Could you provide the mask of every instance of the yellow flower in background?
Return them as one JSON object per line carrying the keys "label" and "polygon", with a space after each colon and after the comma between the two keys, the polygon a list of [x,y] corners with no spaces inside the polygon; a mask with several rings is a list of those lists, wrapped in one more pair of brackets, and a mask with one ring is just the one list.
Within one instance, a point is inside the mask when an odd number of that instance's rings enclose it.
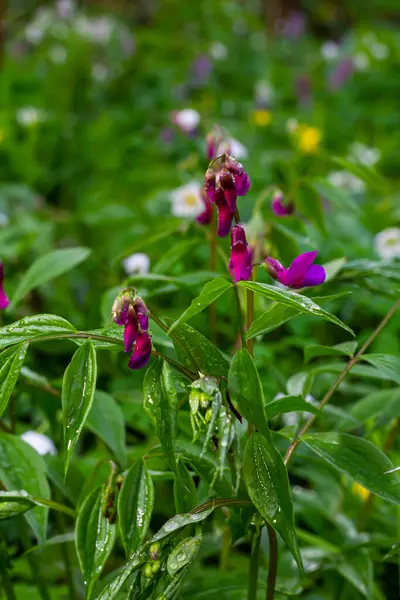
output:
{"label": "yellow flower in background", "polygon": [[257,109],[253,111],[253,120],[255,124],[259,127],[265,127],[269,125],[271,123],[272,119],[272,113],[269,111],[265,109]]}
{"label": "yellow flower in background", "polygon": [[322,136],[322,134],[320,130],[314,127],[307,125],[299,125],[295,132],[297,137],[297,141],[299,148],[303,153],[308,154],[312,154],[316,152],[319,148]]}
{"label": "yellow flower in background", "polygon": [[352,489],[353,494],[357,495],[362,501],[366,501],[370,495],[370,492],[365,488],[358,483],[354,482],[351,489]]}

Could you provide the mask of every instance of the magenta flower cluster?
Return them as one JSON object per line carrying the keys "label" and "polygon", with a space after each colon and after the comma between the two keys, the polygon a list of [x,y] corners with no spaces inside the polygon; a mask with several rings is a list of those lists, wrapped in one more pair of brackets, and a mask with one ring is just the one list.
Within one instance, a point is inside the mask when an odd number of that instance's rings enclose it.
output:
{"label": "magenta flower cluster", "polygon": [[314,286],[324,283],[326,276],[325,270],[322,266],[313,264],[318,253],[317,251],[310,251],[302,254],[295,258],[288,269],[284,268],[280,262],[270,256],[265,259],[265,263],[271,277],[288,287],[295,289]]}
{"label": "magenta flower cluster", "polygon": [[3,264],[0,260],[0,310],[5,310],[8,306],[10,302],[6,293],[4,290],[3,284],[4,280],[4,269]]}
{"label": "magenta flower cluster", "polygon": [[145,366],[148,362],[150,358],[152,350],[152,343],[151,338],[148,332],[149,325],[148,310],[143,300],[134,292],[127,290],[120,294],[115,300],[112,309],[112,317],[114,322],[118,325],[124,326],[124,349],[127,353],[132,352],[128,365],[130,369],[139,369]]}

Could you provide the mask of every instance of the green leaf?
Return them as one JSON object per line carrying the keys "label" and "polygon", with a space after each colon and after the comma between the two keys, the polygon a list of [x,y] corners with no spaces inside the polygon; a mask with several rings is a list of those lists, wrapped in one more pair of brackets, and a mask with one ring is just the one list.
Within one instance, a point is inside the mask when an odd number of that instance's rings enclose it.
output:
{"label": "green leaf", "polygon": [[30,340],[37,339],[41,337],[63,335],[70,333],[75,333],[76,329],[67,321],[61,317],[55,315],[45,314],[41,314],[26,317],[21,320],[4,327],[0,328],[0,348]]}
{"label": "green leaf", "polygon": [[190,306],[175,322],[170,329],[170,333],[179,325],[190,319],[202,311],[211,304],[225,292],[232,287],[232,283],[222,278],[217,278],[205,284],[205,285],[199,296],[198,296],[192,301]]}
{"label": "green leaf", "polygon": [[36,260],[30,267],[23,277],[13,295],[12,300],[7,310],[12,310],[25,295],[33,289],[44,284],[53,279],[67,272],[88,258],[91,249],[80,247],[75,248],[59,249],[50,252]]}
{"label": "green leaf", "polygon": [[163,273],[168,272],[183,258],[189,255],[194,248],[198,248],[203,242],[198,238],[185,240],[179,242],[166,251],[153,267],[152,270],[155,273]]}
{"label": "green leaf", "polygon": [[62,391],[63,424],[64,432],[64,472],[66,476],[71,456],[92,406],[96,383],[97,370],[96,353],[90,340],[87,340],[75,353],[70,363],[65,372],[63,380]]}
{"label": "green leaf", "polygon": [[379,417],[378,424],[388,422],[392,419],[400,416],[400,388],[396,387],[371,393],[353,404],[350,409],[350,413],[349,418],[343,420],[338,426],[340,430],[353,429],[363,423],[374,417]]}
{"label": "green leaf", "polygon": [[261,383],[259,375],[252,358],[247,350],[243,348],[236,352],[232,360],[228,376],[228,389],[232,399],[238,406],[239,412],[266,437],[270,438],[270,434],[265,409],[265,402]]}
{"label": "green leaf", "polygon": [[304,358],[305,362],[309,362],[312,358],[323,356],[331,356],[344,355],[349,357],[353,357],[357,347],[357,342],[353,341],[348,341],[331,347],[327,346],[319,345],[313,345],[307,346],[304,350]]}
{"label": "green leaf", "polygon": [[215,473],[217,472],[219,465],[211,452],[204,452],[201,446],[179,439],[178,444],[178,449],[186,459],[190,461],[190,463],[194,470],[216,493],[221,498],[231,497],[233,493],[233,487],[227,476],[226,471],[222,477],[215,477]]}
{"label": "green leaf", "polygon": [[34,507],[35,503],[30,498],[29,494],[23,491],[19,492],[14,491],[8,492],[0,491],[0,520],[6,519],[17,516],[24,513]]}
{"label": "green leaf", "polygon": [[108,518],[103,515],[108,503],[106,486],[102,486],[92,491],[82,505],[76,521],[75,534],[76,549],[82,574],[87,587],[87,593],[86,598],[89,599],[95,582],[99,577],[108,558],[113,548],[116,534],[116,525],[110,523]]}
{"label": "green leaf", "polygon": [[301,314],[299,310],[285,306],[284,304],[277,303],[273,303],[268,310],[259,317],[255,319],[246,333],[246,339],[251,339],[259,335],[267,333],[274,330],[287,322],[294,317]]}
{"label": "green leaf", "polygon": [[182,460],[177,460],[176,469],[174,475],[174,494],[176,511],[179,513],[184,512],[188,512],[197,506],[197,491],[192,478],[188,470]]}
{"label": "green leaf", "polygon": [[384,354],[363,354],[362,359],[373,365],[378,371],[384,375],[389,379],[395,382],[400,385],[400,358],[396,356],[392,355]]}
{"label": "green leaf", "polygon": [[194,513],[180,514],[176,515],[167,521],[159,531],[155,534],[151,540],[151,542],[156,542],[161,540],[167,537],[173,533],[189,525],[194,525],[199,523],[205,520],[213,511],[215,507],[211,507],[199,513]]}
{"label": "green leaf", "polygon": [[282,537],[295,559],[300,571],[303,571],[303,567],[294,525],[293,503],[290,494],[288,475],[282,457],[272,442],[271,437],[266,438],[255,432],[247,442],[244,455],[243,473],[249,495],[253,503],[262,516]]}
{"label": "green leaf", "polygon": [[309,183],[303,180],[297,189],[295,196],[296,208],[315,224],[322,233],[326,234],[325,221],[325,214],[322,201],[322,198],[319,192]]}
{"label": "green leaf", "polygon": [[17,381],[26,355],[27,349],[29,344],[23,343],[15,348],[13,354],[0,369],[0,418],[7,406]]}
{"label": "green leaf", "polygon": [[307,412],[318,415],[321,412],[317,408],[307,401],[301,396],[284,396],[267,404],[265,409],[269,419],[280,414],[291,412]]}
{"label": "green leaf", "polygon": [[172,337],[175,349],[182,362],[191,370],[197,373],[199,371],[205,375],[210,375],[216,377],[226,376],[229,368],[229,364],[217,347],[198,331],[186,324],[181,324],[175,328]]}
{"label": "green leaf", "polygon": [[[129,596],[130,592],[124,592],[127,586],[131,587],[129,584],[131,576],[145,563],[146,558],[137,552],[127,564],[116,572],[114,577],[105,585],[101,592],[96,598],[96,600],[126,600]],[[120,593],[124,595],[121,597]]]}
{"label": "green leaf", "polygon": [[326,275],[325,283],[329,281],[332,281],[341,270],[344,265],[346,264],[347,260],[345,257],[340,257],[342,258],[335,259],[323,264]]}
{"label": "green leaf", "polygon": [[283,289],[263,283],[248,281],[241,281],[238,285],[251,290],[262,295],[263,296],[281,303],[291,308],[298,310],[299,312],[321,317],[341,327],[353,335],[354,335],[353,331],[346,325],[336,317],[330,313],[326,311],[316,304],[309,298],[288,289]]}
{"label": "green leaf", "polygon": [[170,576],[174,577],[178,571],[190,564],[194,560],[197,555],[201,545],[202,537],[201,532],[198,535],[184,539],[178,545],[173,548],[168,557],[167,564],[167,570]]}
{"label": "green leaf", "polygon": [[[0,479],[7,491],[20,490],[24,490],[32,496],[46,499],[50,499],[50,491],[46,476],[46,465],[43,459],[36,451],[17,436],[0,433]],[[46,534],[48,515],[48,508],[37,507],[24,514],[25,518],[31,527],[40,544],[44,542]]]}
{"label": "green leaf", "polygon": [[146,533],[150,523],[154,504],[154,488],[153,483],[145,465],[142,461],[138,461],[131,466],[124,478],[118,500],[118,509],[119,525],[122,539],[127,556],[131,556],[138,548],[145,538]]}
{"label": "green leaf", "polygon": [[125,434],[125,425],[123,413],[121,409],[112,396],[102,391],[96,390],[94,396],[94,400],[85,425],[96,434],[112,451],[122,466],[124,466],[126,461]]}
{"label": "green leaf", "polygon": [[176,459],[174,449],[174,445],[176,436],[177,420],[177,395],[171,370],[168,364],[159,357],[150,368],[146,374],[144,393],[144,401],[148,411],[152,415],[152,419],[156,421],[157,432],[165,458],[171,470],[175,471],[176,465]]}
{"label": "green leaf", "polygon": [[366,183],[368,187],[374,188],[381,193],[388,190],[389,186],[388,182],[374,170],[360,163],[356,163],[340,157],[335,157],[333,161]]}
{"label": "green leaf", "polygon": [[359,214],[360,210],[358,204],[351,195],[329,182],[328,180],[319,177],[314,179],[313,184],[320,194],[331,202],[340,209],[350,210]]}
{"label": "green leaf", "polygon": [[147,249],[156,242],[159,242],[163,239],[172,235],[178,229],[182,222],[180,219],[168,219],[161,222],[159,226],[154,227],[143,235],[135,236],[135,242],[132,244],[116,257],[114,263],[118,263],[124,258],[138,251],[143,251],[143,247]]}
{"label": "green leaf", "polygon": [[303,442],[322,458],[341,471],[346,473],[361,485],[378,496],[392,503],[400,504],[400,477],[397,473],[385,474],[394,467],[388,457],[370,442],[364,439],[344,433],[327,432],[329,433],[309,434],[302,437]]}

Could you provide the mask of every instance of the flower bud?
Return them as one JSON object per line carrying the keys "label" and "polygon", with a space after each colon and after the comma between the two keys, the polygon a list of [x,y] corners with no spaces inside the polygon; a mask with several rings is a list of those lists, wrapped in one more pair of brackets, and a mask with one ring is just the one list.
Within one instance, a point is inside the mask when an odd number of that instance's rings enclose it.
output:
{"label": "flower bud", "polygon": [[287,216],[293,213],[295,208],[294,203],[290,201],[285,201],[283,194],[280,190],[276,190],[272,199],[271,207],[274,213],[278,216]]}
{"label": "flower bud", "polygon": [[235,213],[236,207],[236,203],[237,193],[234,176],[228,171],[229,170],[225,168],[221,170],[218,176],[218,184],[222,189],[224,193],[225,199],[231,211]]}
{"label": "flower bud", "polygon": [[152,567],[152,574],[155,574],[160,570],[161,566],[161,562],[158,560],[157,560],[153,562]]}
{"label": "flower bud", "polygon": [[214,203],[215,197],[215,192],[216,176],[212,169],[208,168],[206,172],[205,177],[205,190],[211,202]]}
{"label": "flower bud", "polygon": [[153,564],[147,563],[144,568],[143,571],[145,577],[149,579],[152,578],[153,574],[152,565]]}
{"label": "flower bud", "polygon": [[10,302],[3,288],[4,274],[4,269],[3,264],[0,260],[0,310],[5,310],[8,306]]}
{"label": "flower bud", "polygon": [[230,231],[234,215],[234,212],[230,208],[225,199],[224,191],[218,187],[215,196],[215,202],[218,208],[218,222],[217,235],[220,237],[224,237],[228,235]]}
{"label": "flower bud", "polygon": [[150,547],[149,552],[152,560],[156,560],[159,554],[161,547],[159,543],[157,542],[150,545]]}
{"label": "flower bud", "polygon": [[125,325],[127,321],[128,313],[132,300],[132,296],[130,291],[118,295],[114,301],[112,308],[112,317],[114,322],[118,325]]}
{"label": "flower bud", "polygon": [[252,269],[252,250],[248,247],[244,227],[239,223],[233,227],[231,237],[232,242],[231,245],[231,252],[229,264],[229,269],[233,280],[237,282],[242,280],[247,281],[251,279]]}
{"label": "flower bud", "polygon": [[146,331],[137,337],[136,344],[130,359],[128,363],[128,368],[135,370],[142,368],[147,364],[150,359],[152,348],[152,343],[150,335]]}

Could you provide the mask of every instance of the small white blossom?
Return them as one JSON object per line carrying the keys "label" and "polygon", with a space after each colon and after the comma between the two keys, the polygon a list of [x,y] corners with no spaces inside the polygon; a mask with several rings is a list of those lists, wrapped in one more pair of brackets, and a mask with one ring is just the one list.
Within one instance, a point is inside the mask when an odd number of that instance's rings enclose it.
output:
{"label": "small white blossom", "polygon": [[51,439],[45,435],[32,430],[25,432],[19,437],[28,444],[41,455],[51,454],[52,455],[56,455],[57,453],[56,447]]}
{"label": "small white blossom", "polygon": [[74,0],[56,0],[56,10],[57,14],[60,18],[65,19],[69,18],[74,14],[75,10],[75,4]]}
{"label": "small white blossom", "polygon": [[0,212],[0,227],[4,227],[8,226],[9,222],[9,218],[7,214],[2,212]]}
{"label": "small white blossom", "polygon": [[354,56],[352,60],[354,67],[357,71],[364,71],[368,69],[370,65],[370,61],[368,57],[365,53],[361,52],[359,52]]}
{"label": "small white blossom", "polygon": [[339,55],[340,47],[337,43],[331,40],[327,40],[321,47],[321,53],[322,55],[325,60],[330,61],[337,59]]}
{"label": "small white blossom", "polygon": [[26,40],[32,44],[37,44],[41,42],[50,29],[54,22],[55,15],[52,9],[45,8],[41,8],[36,11],[34,18],[26,27],[24,33]]}
{"label": "small white blossom", "polygon": [[[282,413],[282,420],[285,426],[289,427],[291,426],[295,426],[299,424],[301,418],[305,419],[309,417],[311,413],[304,411],[292,411],[294,412]],[[318,404],[314,398],[311,394],[307,394],[305,398],[306,402],[308,402],[312,405],[318,407]],[[286,395],[280,392],[274,398],[275,401],[282,398]]]}
{"label": "small white blossom", "polygon": [[395,227],[391,227],[384,230],[377,234],[375,238],[374,243],[376,251],[381,258],[385,260],[390,260],[396,258],[400,258],[400,229]]}
{"label": "small white blossom", "polygon": [[274,88],[270,83],[266,81],[261,80],[256,82],[255,87],[255,94],[256,102],[264,103],[268,104],[272,101],[274,94]]}
{"label": "small white blossom", "polygon": [[370,47],[370,51],[374,58],[379,61],[384,60],[388,57],[389,53],[389,51],[388,47],[384,44],[378,42],[373,44]]}
{"label": "small white blossom", "polygon": [[241,159],[246,159],[248,156],[248,152],[246,147],[237,140],[233,138],[228,138],[219,144],[217,151],[217,155],[225,153],[229,154],[236,159],[240,160]]}
{"label": "small white blossom", "polygon": [[195,218],[204,211],[204,204],[202,198],[202,185],[195,181],[193,181],[178,188],[170,193],[170,198],[172,205],[172,212],[175,217]]}
{"label": "small white blossom", "polygon": [[92,70],[92,76],[94,80],[100,83],[104,82],[108,79],[109,75],[109,70],[106,65],[99,63],[97,63],[93,65]]}
{"label": "small white blossom", "polygon": [[288,132],[292,134],[295,133],[298,128],[298,126],[299,124],[297,119],[293,117],[291,118],[289,118],[286,123],[286,128]]}
{"label": "small white blossom", "polygon": [[379,161],[381,157],[381,153],[379,149],[369,147],[359,142],[355,142],[350,146],[349,157],[347,158],[353,159],[362,164],[366,166],[371,167],[375,165]]}
{"label": "small white blossom", "polygon": [[86,40],[91,42],[104,45],[108,44],[115,30],[115,21],[110,17],[105,17],[91,18],[82,15],[75,19],[74,26],[77,33]]}
{"label": "small white blossom", "polygon": [[210,51],[211,56],[216,60],[224,60],[227,58],[228,52],[227,47],[223,44],[220,42],[216,41],[211,44]]}
{"label": "small white blossom", "polygon": [[18,122],[21,126],[27,126],[27,127],[36,125],[40,122],[46,119],[45,113],[41,110],[34,107],[24,107],[17,110],[16,114],[16,118]]}
{"label": "small white blossom", "polygon": [[63,46],[59,45],[54,45],[49,48],[49,57],[51,61],[55,64],[63,64],[66,62],[67,56],[67,51]]}
{"label": "small white blossom", "polygon": [[327,178],[330,183],[335,186],[347,191],[358,194],[365,191],[365,183],[360,179],[351,173],[349,173],[346,171],[336,171],[329,174]]}
{"label": "small white blossom", "polygon": [[122,263],[123,267],[125,271],[128,275],[135,274],[146,274],[149,272],[150,264],[150,258],[144,253],[135,253],[130,256],[124,259]]}
{"label": "small white blossom", "polygon": [[180,129],[186,133],[191,133],[196,129],[200,122],[200,114],[196,110],[189,108],[175,112],[174,117],[174,122]]}

